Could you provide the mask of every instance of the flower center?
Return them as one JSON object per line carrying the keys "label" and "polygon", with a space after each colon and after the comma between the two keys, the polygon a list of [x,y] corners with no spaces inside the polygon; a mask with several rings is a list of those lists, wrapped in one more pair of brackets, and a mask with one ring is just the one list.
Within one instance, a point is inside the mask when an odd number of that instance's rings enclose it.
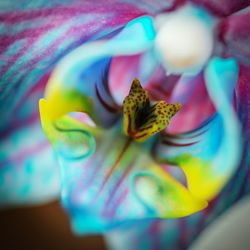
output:
{"label": "flower center", "polygon": [[148,92],[142,88],[139,79],[135,78],[131,86],[129,94],[124,100],[123,105],[123,114],[124,112],[123,121],[123,125],[124,133],[128,136],[132,138],[137,141],[143,141],[156,133],[161,131],[165,129],[168,125],[171,117],[174,116],[181,107],[181,103],[173,104],[169,104],[162,100],[155,103],[151,103],[149,97]]}

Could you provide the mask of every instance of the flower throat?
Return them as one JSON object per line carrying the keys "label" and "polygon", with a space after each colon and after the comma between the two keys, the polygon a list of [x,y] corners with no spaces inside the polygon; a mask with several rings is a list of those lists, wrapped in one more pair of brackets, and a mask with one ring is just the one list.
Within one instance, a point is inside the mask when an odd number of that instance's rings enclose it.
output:
{"label": "flower throat", "polygon": [[154,103],[150,102],[149,96],[147,91],[143,89],[141,85],[139,79],[135,78],[132,83],[129,94],[123,101],[123,129],[125,134],[130,137],[137,141],[144,141],[153,135],[163,130],[167,127],[169,123],[171,118],[179,111],[181,107],[181,103],[173,104],[169,104],[162,100]]}

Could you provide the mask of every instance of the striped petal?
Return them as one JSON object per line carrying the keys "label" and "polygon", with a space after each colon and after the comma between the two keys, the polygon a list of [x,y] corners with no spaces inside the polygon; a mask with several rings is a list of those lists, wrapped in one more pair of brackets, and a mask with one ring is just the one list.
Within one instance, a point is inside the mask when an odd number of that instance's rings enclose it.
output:
{"label": "striped petal", "polygon": [[[46,74],[51,71],[59,60],[73,49],[87,41],[105,37],[119,28],[123,27],[128,21],[137,17],[145,13],[145,10],[140,9],[138,6],[132,5],[128,2],[120,3],[113,1],[105,5],[101,2],[95,3],[91,1],[86,1],[79,3],[62,3],[58,4],[57,2],[49,3],[42,1],[38,3],[33,3],[26,6],[22,1],[18,1],[14,4],[10,2],[0,3],[1,11],[0,18],[1,22],[0,33],[1,44],[0,49],[1,60],[0,65],[0,100],[1,104],[0,108],[1,118],[5,120],[5,124],[0,125],[2,127],[11,122],[11,113],[15,108],[19,107],[18,104],[28,91]],[[155,7],[151,6],[152,11],[156,11],[159,6],[155,4]]]}
{"label": "striped petal", "polygon": [[85,234],[102,233],[118,225],[127,221],[149,218],[172,218],[185,216],[193,213],[206,207],[207,203],[196,198],[181,184],[167,173],[158,165],[154,162],[148,154],[148,143],[143,146],[122,135],[120,122],[112,129],[104,130],[94,127],[89,127],[66,117],[62,117],[56,121],[52,121],[46,115],[47,101],[41,101],[40,106],[43,126],[56,152],[61,168],[62,188],[61,193],[63,206],[65,207],[71,218],[72,227],[77,234]]}
{"label": "striped petal", "polygon": [[60,195],[60,174],[57,161],[55,155],[44,134],[41,128],[40,121],[36,122],[17,129],[4,138],[1,139],[0,146],[0,208],[11,206],[30,205],[49,202],[52,200],[57,199]]}
{"label": "striped petal", "polygon": [[10,124],[3,120],[1,125],[5,128],[0,129],[0,198],[0,207],[23,205],[31,205],[48,202],[53,199],[58,199],[60,192],[60,183],[58,163],[55,158],[55,155],[42,130],[39,115],[38,106],[35,105],[43,95],[44,88],[49,76],[45,76],[32,87],[18,102],[18,107],[13,110],[12,119]]}
{"label": "striped petal", "polygon": [[[144,4],[140,6],[132,4],[128,1],[121,3],[114,1],[93,3],[93,1],[73,2],[66,1],[55,2],[39,1],[26,4],[21,0],[14,2],[0,1],[0,38],[1,42],[0,51],[0,108],[1,120],[0,127],[1,149],[0,189],[1,197],[1,206],[28,203],[39,203],[57,197],[59,185],[58,168],[54,158],[54,154],[45,140],[40,124],[39,118],[38,101],[43,95],[44,88],[50,73],[61,58],[80,45],[87,41],[114,36],[113,32],[118,30],[130,20],[142,15],[148,11],[156,12],[162,5],[158,3],[148,6]],[[104,64],[100,64],[99,68],[109,65],[108,58]],[[46,182],[50,177],[51,183]]]}
{"label": "striped petal", "polygon": [[200,128],[191,132],[175,138],[165,138],[157,147],[155,151],[157,159],[164,160],[180,166],[186,174],[189,188],[192,193],[197,197],[209,200],[219,193],[234,172],[238,165],[241,155],[241,151],[240,128],[231,104],[237,79],[237,65],[233,59],[226,60],[215,58],[209,64],[205,72],[206,84],[209,94],[217,110],[217,114],[209,120]]}
{"label": "striped petal", "polygon": [[65,57],[56,68],[48,82],[45,94],[45,98],[53,109],[48,110],[50,118],[54,120],[67,113],[75,111],[87,112],[91,118],[100,126],[108,126],[112,124],[116,118],[119,108],[115,105],[109,90],[108,82],[109,58],[115,55],[127,55],[140,53],[151,46],[154,38],[154,29],[152,23],[152,18],[147,15],[129,22],[123,30],[110,40],[101,40],[85,44],[80,46]]}

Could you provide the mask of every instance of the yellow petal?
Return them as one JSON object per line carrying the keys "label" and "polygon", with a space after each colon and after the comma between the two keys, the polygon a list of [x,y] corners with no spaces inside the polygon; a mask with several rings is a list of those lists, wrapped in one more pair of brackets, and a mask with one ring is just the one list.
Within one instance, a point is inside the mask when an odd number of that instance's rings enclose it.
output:
{"label": "yellow petal", "polygon": [[135,185],[135,191],[137,196],[141,201],[145,205],[155,212],[157,217],[158,216],[161,218],[174,218],[186,216],[192,214],[205,208],[208,204],[206,200],[198,198],[192,194],[189,190],[176,180],[167,173],[159,166],[153,163],[148,165],[147,169],[136,176],[134,181]]}

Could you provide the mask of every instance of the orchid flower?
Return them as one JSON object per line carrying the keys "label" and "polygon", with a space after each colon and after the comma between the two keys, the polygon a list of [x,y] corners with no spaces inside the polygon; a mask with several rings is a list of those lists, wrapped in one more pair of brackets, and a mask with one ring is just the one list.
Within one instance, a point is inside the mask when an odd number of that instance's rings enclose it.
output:
{"label": "orchid flower", "polygon": [[[197,74],[210,55],[204,52],[208,44],[211,52],[213,38],[210,30],[212,23],[202,10],[187,6],[163,20],[167,25],[156,30],[153,17],[143,16],[131,21],[120,31],[110,39],[101,39],[81,45],[62,59],[53,72],[47,84],[45,98],[40,101],[41,120],[43,128],[58,155],[62,173],[62,201],[71,216],[73,228],[78,233],[103,232],[125,221],[147,218],[174,218],[189,215],[206,207],[208,201],[215,197],[229,179],[237,166],[241,155],[239,125],[231,104],[237,79],[238,70],[236,62],[232,59],[211,58],[204,73],[206,86],[217,112],[194,130],[171,138],[166,134],[165,127],[169,124],[169,120],[180,108],[181,104],[169,104],[164,100],[158,100],[154,103],[150,104],[150,77],[158,64],[163,64],[165,69],[184,74],[183,78],[177,83],[192,85],[192,81],[185,83],[185,73]],[[116,69],[115,57],[127,57],[128,62],[132,55],[141,56],[137,73],[144,81],[144,86],[148,91],[143,90],[138,79],[134,79],[129,93],[120,107],[113,97],[116,90],[114,85],[111,92],[110,80]],[[185,22],[189,29],[193,27],[203,39],[197,52],[184,47],[177,55],[173,52],[169,58],[170,51],[176,49],[173,40],[172,25],[182,28]],[[186,175],[188,188],[170,175],[162,165],[163,163],[179,166]],[[73,112],[85,112],[94,122],[94,126],[79,122],[73,115],[66,116]],[[113,84],[121,85],[118,75]],[[143,69],[153,65],[153,69],[144,72]]]}
{"label": "orchid flower", "polygon": [[[186,219],[204,220],[206,212],[196,213],[211,204],[235,173],[242,159],[246,166],[247,162],[247,144],[249,136],[248,109],[246,105],[248,84],[249,51],[246,45],[249,38],[239,32],[241,27],[248,27],[241,18],[250,18],[247,10],[235,15],[229,15],[247,6],[247,1],[231,2],[225,7],[215,1],[189,1],[169,1],[161,13],[155,9],[149,10],[153,5],[140,5],[132,7],[133,13],[125,20],[117,19],[116,24],[103,32],[99,31],[86,44],[82,41],[65,53],[47,79],[44,99],[40,99],[40,110],[42,126],[54,149],[55,156],[60,166],[61,196],[63,205],[70,215],[73,229],[77,234],[103,233],[122,224],[133,225],[144,219],[145,223],[131,234],[127,235],[130,239],[156,224],[161,226],[160,233],[166,233],[165,225],[171,225],[171,221],[160,222],[155,219],[183,217],[195,213],[198,217],[190,216]],[[29,172],[33,172],[33,164],[25,164],[25,176],[27,181]],[[246,132],[246,142],[242,139],[239,118]],[[172,232],[179,231],[175,220]],[[57,161],[50,156],[50,165]],[[245,187],[239,197],[250,189]],[[3,181],[6,187],[7,176],[5,173]],[[185,244],[191,240],[187,238],[181,241]],[[134,246],[140,247],[136,237]],[[58,178],[57,173],[55,178],[51,183],[57,182]],[[26,195],[18,192],[17,197]],[[38,165],[43,163],[37,157]],[[126,241],[126,233],[121,241]],[[102,6],[98,11],[106,9]],[[148,233],[153,237],[156,233]],[[59,191],[54,187],[55,194]],[[235,110],[239,111],[238,118]],[[50,167],[48,171],[55,171]]]}

